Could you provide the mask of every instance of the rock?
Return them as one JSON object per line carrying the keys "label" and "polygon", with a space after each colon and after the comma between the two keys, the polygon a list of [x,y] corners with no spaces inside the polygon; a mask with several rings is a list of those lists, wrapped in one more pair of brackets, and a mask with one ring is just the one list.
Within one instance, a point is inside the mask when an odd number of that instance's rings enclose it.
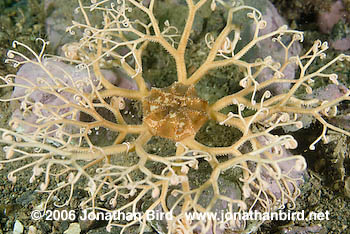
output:
{"label": "rock", "polygon": [[325,12],[319,12],[317,20],[318,26],[321,32],[329,34],[332,30],[333,26],[340,20],[345,18],[346,14],[343,2],[341,0],[337,0],[339,1],[334,2],[331,7],[329,11]]}
{"label": "rock", "polygon": [[69,227],[65,232],[64,230],[64,234],[80,234],[81,230],[79,223],[71,223]]}
{"label": "rock", "polygon": [[24,228],[23,226],[19,220],[16,220],[14,226],[13,230],[13,234],[19,234],[23,233],[24,229]]}
{"label": "rock", "polygon": [[37,230],[35,226],[31,225],[32,226],[29,226],[28,234],[37,234]]}
{"label": "rock", "polygon": [[[263,20],[267,22],[266,28],[260,30],[260,35],[264,35],[276,30],[287,23],[274,6],[269,0],[248,0],[244,3],[261,11]],[[256,47],[252,49],[246,56],[246,60],[252,62],[259,58],[263,59],[269,56],[271,56],[273,60],[282,64],[284,63],[285,55],[285,49],[277,42],[270,38],[259,42],[258,42]],[[253,36],[255,29],[255,24],[252,24],[252,20],[246,20],[248,17],[240,17],[238,13],[236,18],[238,25],[243,25],[242,27],[249,31],[242,32],[242,43],[250,42]],[[277,94],[283,93],[284,91],[289,89],[291,83],[281,83],[272,85],[268,88],[272,93]],[[296,66],[295,64],[288,64],[286,68],[283,71],[283,78],[288,79],[294,79]],[[257,82],[262,82],[272,78],[275,72],[270,69],[264,69],[257,78]],[[298,55],[301,50],[301,46],[299,42],[294,42],[288,52],[289,57]],[[284,35],[282,40],[287,46],[291,39],[288,35]]]}
{"label": "rock", "polygon": [[[12,94],[11,98],[18,98],[23,103],[25,96],[29,94],[29,98],[35,103],[39,103],[43,105],[51,105],[59,107],[67,102],[57,94],[52,94],[46,86],[48,84],[53,87],[57,86],[56,82],[61,82],[63,87],[73,87],[77,90],[80,89],[85,93],[89,93],[93,91],[91,85],[97,85],[98,81],[95,75],[89,75],[87,69],[79,69],[75,66],[50,59],[46,59],[42,61],[41,66],[33,63],[27,63],[22,66],[17,73],[14,83],[15,88]],[[24,120],[28,123],[36,123],[39,117],[35,113],[25,114],[19,109],[14,111],[12,118],[15,118]],[[118,84],[118,77],[112,71],[102,70],[102,73],[107,80],[114,84]],[[60,94],[72,103],[78,103],[75,99],[75,95],[71,93],[62,91]],[[16,131],[28,133],[29,132],[35,131],[35,128],[28,125],[16,127]],[[58,114],[63,114],[71,110],[71,108],[62,108],[57,110]],[[50,114],[45,112],[43,115],[47,116]],[[43,89],[36,89],[33,87],[39,87]],[[75,118],[79,119],[79,113]]]}
{"label": "rock", "polygon": [[319,28],[321,32],[326,34],[330,34],[330,46],[335,49],[342,51],[346,51],[350,49],[350,44],[349,27],[349,23],[346,10],[344,4],[342,0],[338,0],[331,5],[329,11],[323,11],[318,13],[317,22]]}
{"label": "rock", "polygon": [[64,0],[57,1],[51,0],[45,0],[45,5],[46,13],[48,16],[45,21],[46,27],[45,25],[47,35],[50,42],[50,46],[55,49],[61,46],[66,43],[70,42],[75,41],[76,38],[66,33],[66,27],[72,24],[72,20],[78,21],[82,19],[77,19],[77,15],[73,13],[74,9],[78,6],[78,1]]}
{"label": "rock", "polygon": [[79,225],[80,223],[81,230],[85,232],[90,230],[94,228],[92,227],[95,227],[97,223],[97,221],[95,220],[91,220],[89,219],[85,220],[79,219]]}
{"label": "rock", "polygon": [[350,49],[350,36],[348,36],[348,37],[340,39],[333,41],[331,41],[331,45],[334,49],[342,51],[346,51]]}

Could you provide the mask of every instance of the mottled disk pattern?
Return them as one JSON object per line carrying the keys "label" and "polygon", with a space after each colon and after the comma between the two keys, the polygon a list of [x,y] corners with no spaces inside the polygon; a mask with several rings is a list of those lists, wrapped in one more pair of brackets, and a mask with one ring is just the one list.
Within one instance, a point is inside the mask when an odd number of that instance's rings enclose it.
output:
{"label": "mottled disk pattern", "polygon": [[177,82],[164,89],[152,88],[150,95],[143,99],[143,103],[144,123],[148,126],[150,131],[153,135],[171,139],[177,142],[182,140],[190,136],[194,136],[204,123],[208,120],[207,109],[208,105],[207,101],[200,99],[197,94],[193,85],[187,86]]}

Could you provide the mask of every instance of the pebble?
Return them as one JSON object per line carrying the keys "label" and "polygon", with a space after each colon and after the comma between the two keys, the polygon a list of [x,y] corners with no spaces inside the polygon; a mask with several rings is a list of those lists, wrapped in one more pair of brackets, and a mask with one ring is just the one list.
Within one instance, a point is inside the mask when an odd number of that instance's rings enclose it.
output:
{"label": "pebble", "polygon": [[64,234],[80,234],[81,230],[79,223],[71,223],[69,227],[65,232],[64,230]]}
{"label": "pebble", "polygon": [[16,220],[14,226],[13,230],[13,234],[19,234],[23,233],[24,229],[24,228],[20,221]]}
{"label": "pebble", "polygon": [[31,225],[32,226],[29,226],[28,234],[36,234],[37,232],[37,231],[36,227]]}

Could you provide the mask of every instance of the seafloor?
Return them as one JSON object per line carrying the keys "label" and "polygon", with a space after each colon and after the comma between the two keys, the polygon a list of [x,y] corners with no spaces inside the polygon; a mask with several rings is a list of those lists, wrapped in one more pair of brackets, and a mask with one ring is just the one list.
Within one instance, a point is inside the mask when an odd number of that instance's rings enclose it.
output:
{"label": "seafloor", "polygon": [[[346,190],[346,179],[350,185],[350,147],[350,138],[339,135],[334,137],[335,141],[325,145],[317,147],[315,151],[308,150],[308,146],[322,130],[318,124],[313,124],[308,128],[294,136],[306,143],[297,149],[298,153],[304,155],[308,163],[308,168],[305,174],[305,182],[301,189],[302,193],[296,202],[296,210],[303,210],[307,213],[311,211],[324,212],[329,211],[329,220],[320,221],[276,222],[268,222],[261,226],[257,232],[262,234],[295,233],[350,233],[350,189]],[[12,233],[16,220],[24,226],[24,233],[28,233],[30,226],[32,233],[63,233],[69,226],[69,221],[35,221],[30,218],[30,214],[36,204],[45,199],[45,195],[35,192],[37,185],[28,183],[30,174],[20,176],[15,185],[7,180],[7,172],[15,168],[17,164],[6,165],[0,172],[0,233]],[[0,76],[16,72],[16,69],[4,63],[7,51],[11,46],[12,40],[18,40],[37,50],[35,38],[40,37],[45,39],[45,18],[51,13],[51,9],[44,10],[42,0],[0,0]],[[322,34],[318,29],[317,16],[320,11],[326,11],[334,1],[330,0],[272,0],[273,3],[291,27],[305,32],[304,48],[308,48],[315,39],[329,40],[332,35]],[[11,114],[15,108],[7,103],[0,102],[0,127],[6,127]],[[350,85],[350,69],[348,63],[348,67],[335,66],[331,67],[339,74],[339,80],[346,85]],[[103,223],[85,228],[84,233],[107,233]],[[71,209],[77,209],[79,202],[84,193],[78,190],[74,195],[71,204]],[[341,52],[330,49],[327,54],[330,58]],[[10,89],[1,89],[0,96],[9,95]],[[350,1],[344,1],[346,8],[350,9]],[[349,103],[342,103],[343,110],[349,107]],[[349,29],[349,18],[346,24]],[[350,14],[349,9],[346,14]]]}

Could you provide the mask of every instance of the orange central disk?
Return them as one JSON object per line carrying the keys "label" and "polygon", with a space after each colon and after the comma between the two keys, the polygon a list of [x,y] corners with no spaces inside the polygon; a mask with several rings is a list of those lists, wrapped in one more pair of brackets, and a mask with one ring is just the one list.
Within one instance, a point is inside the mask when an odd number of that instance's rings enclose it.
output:
{"label": "orange central disk", "polygon": [[187,86],[177,82],[164,89],[152,88],[150,95],[143,100],[143,105],[144,123],[149,127],[149,131],[155,136],[159,136],[173,140],[177,142],[182,140],[190,136],[194,136],[204,123],[208,120],[207,109],[208,105],[207,101],[200,99],[197,94],[193,85]]}

